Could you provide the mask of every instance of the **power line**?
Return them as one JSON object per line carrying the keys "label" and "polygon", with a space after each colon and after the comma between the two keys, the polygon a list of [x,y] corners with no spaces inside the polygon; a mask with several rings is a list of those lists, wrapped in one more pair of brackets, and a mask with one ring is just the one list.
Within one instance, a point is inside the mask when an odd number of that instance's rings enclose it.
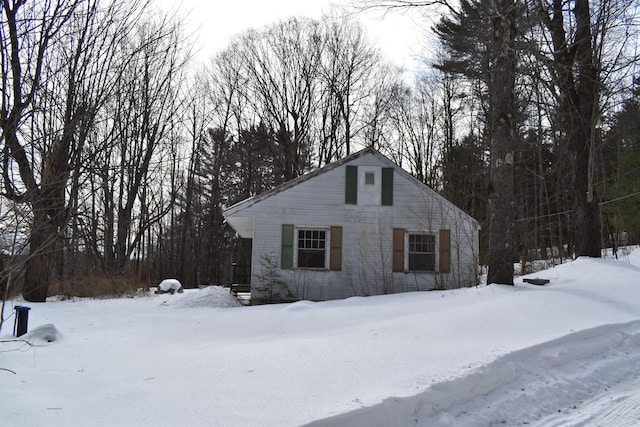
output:
{"label": "power line", "polygon": [[630,194],[613,199],[608,201],[604,201],[598,204],[601,206],[606,204],[615,202],[621,200],[640,195],[640,192],[636,192],[631,194]]}
{"label": "power line", "polygon": [[[525,218],[521,218],[516,220],[518,222],[522,222],[526,221],[542,219],[547,218],[574,213],[574,209],[564,211],[555,213],[538,216]],[[640,192],[636,192],[630,194],[613,199],[606,201],[601,202],[597,205],[601,206],[622,200],[640,195]]]}

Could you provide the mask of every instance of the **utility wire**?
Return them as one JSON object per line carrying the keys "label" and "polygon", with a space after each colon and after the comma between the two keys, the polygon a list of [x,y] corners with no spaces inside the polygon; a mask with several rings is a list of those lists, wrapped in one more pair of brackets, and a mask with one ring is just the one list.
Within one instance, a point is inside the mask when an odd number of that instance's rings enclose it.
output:
{"label": "utility wire", "polygon": [[[570,214],[574,212],[573,208],[572,210],[568,210],[560,212],[549,214],[533,217],[523,218],[515,220],[519,222],[548,218],[561,215]],[[599,205],[600,206],[615,202],[622,200],[640,195],[640,192],[636,192],[631,194],[630,194],[613,199],[606,201],[600,202]]]}

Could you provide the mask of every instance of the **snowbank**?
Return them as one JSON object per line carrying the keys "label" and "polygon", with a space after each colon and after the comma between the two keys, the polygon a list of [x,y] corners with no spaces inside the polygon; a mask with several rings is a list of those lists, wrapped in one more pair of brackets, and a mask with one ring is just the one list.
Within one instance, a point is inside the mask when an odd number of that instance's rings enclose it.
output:
{"label": "snowbank", "polygon": [[[640,379],[640,268],[640,252],[636,250],[625,261],[582,259],[528,277],[548,278],[549,285],[537,286],[516,281],[516,287],[493,285],[458,290],[400,294],[317,303],[310,302],[241,308],[225,288],[211,287],[177,294],[102,300],[53,301],[32,306],[29,321],[31,347],[22,341],[0,344],[0,372],[0,416],[3,426],[33,425],[152,426],[175,425],[273,426],[324,425],[519,425],[566,425],[593,419],[605,425],[624,425],[640,420]],[[9,328],[4,328],[2,340],[11,340]],[[620,411],[612,410],[605,402],[622,405]]]}
{"label": "snowbank", "polygon": [[169,298],[164,299],[162,304],[182,308],[193,308],[202,307],[217,308],[240,307],[241,305],[235,297],[230,293],[229,289],[219,286],[209,286],[201,289],[188,289],[181,295],[174,295]]}

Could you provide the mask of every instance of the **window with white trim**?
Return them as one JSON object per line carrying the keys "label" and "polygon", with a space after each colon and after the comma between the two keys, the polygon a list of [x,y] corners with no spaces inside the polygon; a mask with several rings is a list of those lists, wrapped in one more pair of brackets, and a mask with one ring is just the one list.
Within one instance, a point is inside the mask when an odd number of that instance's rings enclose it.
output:
{"label": "window with white trim", "polygon": [[327,229],[297,228],[296,252],[297,258],[296,266],[299,268],[322,269],[327,268]]}
{"label": "window with white trim", "polygon": [[435,271],[435,237],[429,234],[409,233],[408,236],[408,271]]}
{"label": "window with white trim", "polygon": [[368,185],[374,185],[375,183],[375,176],[374,172],[366,172],[365,175],[365,184]]}

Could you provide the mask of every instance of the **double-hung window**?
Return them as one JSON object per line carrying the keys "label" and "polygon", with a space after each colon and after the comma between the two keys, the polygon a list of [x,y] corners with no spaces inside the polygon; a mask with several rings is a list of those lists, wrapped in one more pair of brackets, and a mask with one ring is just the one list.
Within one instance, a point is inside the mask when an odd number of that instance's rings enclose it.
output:
{"label": "double-hung window", "polygon": [[342,270],[342,226],[295,226],[291,224],[282,224],[281,255],[281,269],[292,269],[296,268],[317,270],[338,271]]}
{"label": "double-hung window", "polygon": [[323,229],[313,229],[299,228],[297,231],[297,268],[313,268],[322,269],[326,267],[327,251],[327,232]]}
{"label": "double-hung window", "polygon": [[435,239],[433,235],[427,234],[416,234],[410,233],[408,236],[408,271],[435,271]]}

